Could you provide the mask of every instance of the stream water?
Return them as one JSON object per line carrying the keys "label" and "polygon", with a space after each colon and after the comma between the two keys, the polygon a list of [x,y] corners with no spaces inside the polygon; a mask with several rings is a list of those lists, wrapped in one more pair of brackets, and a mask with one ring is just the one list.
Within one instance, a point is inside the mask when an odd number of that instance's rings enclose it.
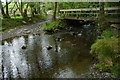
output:
{"label": "stream water", "polygon": [[[80,75],[85,73],[89,71],[89,69],[92,64],[92,57],[89,53],[91,44],[92,44],[95,38],[95,34],[93,34],[95,30],[94,30],[90,24],[86,24],[88,25],[83,25],[81,29],[81,27],[74,28],[72,31],[77,32],[81,32],[81,35],[73,35],[69,32],[67,31],[62,31],[57,33],[51,34],[37,34],[35,35],[31,34],[26,36],[22,36],[11,38],[4,40],[3,41],[4,44],[1,44],[0,47],[0,78],[76,78],[80,77]],[[24,45],[26,45],[26,49],[24,49],[20,48]],[[49,50],[47,48],[49,45],[53,47]],[[59,37],[62,40],[55,40]]]}

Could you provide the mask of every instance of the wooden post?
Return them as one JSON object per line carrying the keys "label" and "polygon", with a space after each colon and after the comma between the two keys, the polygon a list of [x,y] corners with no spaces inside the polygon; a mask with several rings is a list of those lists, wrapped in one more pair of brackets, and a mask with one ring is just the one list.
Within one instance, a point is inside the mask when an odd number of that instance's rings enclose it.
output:
{"label": "wooden post", "polygon": [[100,8],[99,13],[99,18],[98,22],[99,20],[99,24],[100,30],[101,32],[106,29],[107,25],[105,20],[104,7],[104,2],[100,2],[99,4]]}

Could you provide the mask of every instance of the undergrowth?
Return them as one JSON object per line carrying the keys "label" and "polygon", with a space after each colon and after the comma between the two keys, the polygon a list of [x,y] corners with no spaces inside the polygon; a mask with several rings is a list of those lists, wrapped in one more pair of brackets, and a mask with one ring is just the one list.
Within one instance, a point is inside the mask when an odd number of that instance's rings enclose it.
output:
{"label": "undergrowth", "polygon": [[91,51],[90,51],[92,54],[97,56],[100,62],[100,63],[96,65],[97,68],[105,70],[106,69],[110,70],[111,73],[112,71],[113,76],[116,77],[120,77],[120,44],[119,46],[120,42],[119,40],[120,38],[118,37],[115,36],[117,35],[114,35],[111,31],[107,29],[108,30],[103,31],[102,36],[101,34],[101,39],[96,40],[96,41],[91,47]]}

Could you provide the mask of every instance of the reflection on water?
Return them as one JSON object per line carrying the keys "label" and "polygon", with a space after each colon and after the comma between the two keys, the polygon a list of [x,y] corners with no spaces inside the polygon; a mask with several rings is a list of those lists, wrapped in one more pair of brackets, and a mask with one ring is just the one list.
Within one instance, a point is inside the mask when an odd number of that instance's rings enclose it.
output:
{"label": "reflection on water", "polygon": [[14,77],[20,76],[24,78],[27,76],[27,70],[28,72],[27,65],[26,58],[25,58],[23,53],[21,51],[21,46],[25,44],[25,40],[24,37],[21,37],[17,39],[13,39],[12,43],[6,42],[5,40],[5,43],[3,44],[5,44],[2,49],[3,50],[2,54],[3,58],[3,65],[2,63],[3,67],[3,71],[4,69],[3,75],[4,73],[4,78],[10,77],[12,75]]}
{"label": "reflection on water", "polygon": [[[42,77],[53,78],[73,78],[78,77],[82,74],[88,71],[90,64],[91,66],[92,59],[91,61],[91,57],[89,54],[90,43],[87,41],[90,41],[90,39],[86,39],[86,38],[82,36],[80,37],[74,36],[68,33],[66,33],[58,34],[60,33],[53,35],[33,35],[17,37],[9,39],[4,41],[4,45],[0,45],[0,78],[11,78],[9,77],[16,78],[38,78]],[[62,41],[55,41],[56,36],[57,37],[64,38],[64,40]],[[46,48],[49,44],[50,45],[53,47],[51,50],[47,50]],[[24,49],[20,48],[24,45],[26,45],[26,49]]]}
{"label": "reflection on water", "polygon": [[48,36],[47,38],[46,36],[42,35],[41,38],[41,45],[42,49],[41,53],[42,55],[42,59],[41,64],[42,62],[42,67],[47,68],[52,65],[51,56],[50,58],[49,51],[45,48],[48,46],[49,42]]}
{"label": "reflection on water", "polygon": [[66,68],[65,70],[61,69],[59,70],[59,74],[55,74],[56,78],[75,78],[75,74],[73,72],[70,68]]}

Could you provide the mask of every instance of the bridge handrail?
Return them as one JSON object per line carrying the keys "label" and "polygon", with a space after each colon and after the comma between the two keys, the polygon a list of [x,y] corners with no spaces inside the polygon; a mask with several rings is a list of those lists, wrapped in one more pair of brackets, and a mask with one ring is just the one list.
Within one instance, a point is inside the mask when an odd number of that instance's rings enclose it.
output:
{"label": "bridge handrail", "polygon": [[[65,13],[68,14],[101,14],[99,13]],[[116,15],[120,14],[120,13],[104,13],[107,14],[111,14],[115,15],[118,14]]]}
{"label": "bridge handrail", "polygon": [[[60,10],[60,12],[61,12],[74,11],[99,11],[101,9],[99,8],[83,8],[79,9],[68,9]],[[120,8],[118,7],[107,7],[109,8],[105,8],[105,10],[120,10]]]}

